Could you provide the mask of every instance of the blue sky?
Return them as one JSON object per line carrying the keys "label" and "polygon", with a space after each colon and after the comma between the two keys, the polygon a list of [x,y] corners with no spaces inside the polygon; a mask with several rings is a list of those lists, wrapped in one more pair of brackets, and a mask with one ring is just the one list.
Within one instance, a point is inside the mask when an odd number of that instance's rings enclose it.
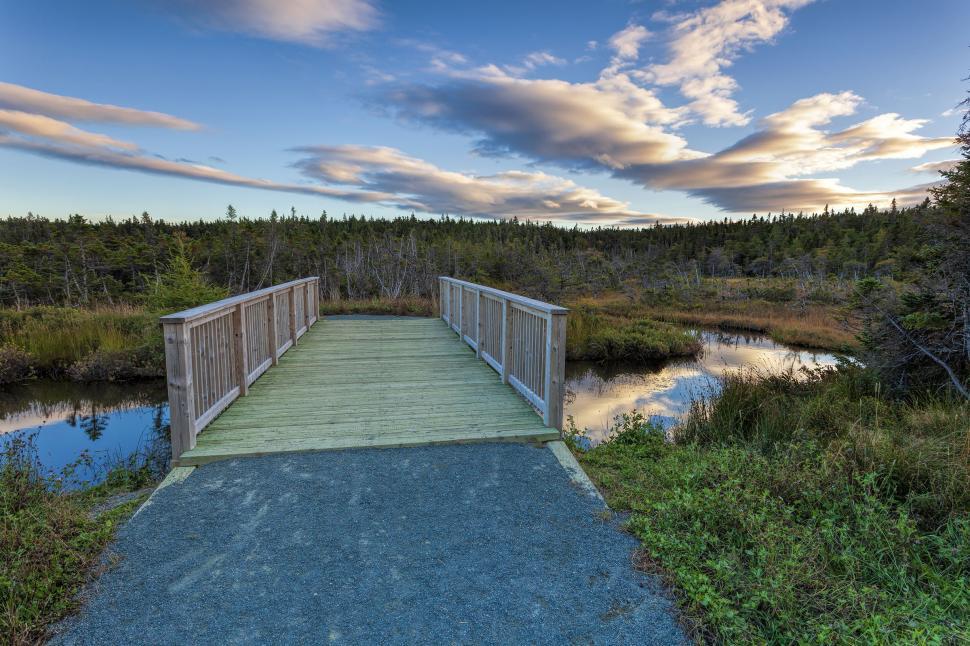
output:
{"label": "blue sky", "polygon": [[378,0],[209,0],[90,0],[84,3],[0,1],[0,214],[63,217],[76,211],[92,218],[149,213],[167,219],[216,218],[230,202],[244,215],[260,218],[271,210],[392,217],[408,212],[547,220],[565,224],[637,226],[655,221],[743,216],[771,211],[918,201],[956,151],[950,140],[962,115],[953,109],[967,89],[970,38],[958,29],[970,19],[970,3],[960,0],[921,3],[818,0],[723,0],[719,2],[382,2]]}

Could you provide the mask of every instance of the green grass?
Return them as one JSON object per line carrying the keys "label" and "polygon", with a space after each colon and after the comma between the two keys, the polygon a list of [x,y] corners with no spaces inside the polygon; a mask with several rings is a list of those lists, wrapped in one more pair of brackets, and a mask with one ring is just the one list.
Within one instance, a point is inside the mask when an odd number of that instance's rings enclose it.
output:
{"label": "green grass", "polygon": [[42,472],[34,448],[29,442],[20,439],[9,442],[0,457],[0,643],[31,644],[43,641],[51,625],[76,609],[79,603],[78,594],[86,582],[103,566],[101,555],[117,528],[145,498],[140,497],[97,515],[92,513],[95,507],[115,494],[137,490],[150,484],[157,478],[155,471],[136,459],[111,469],[103,484],[78,490],[66,490],[64,474],[56,478]]}
{"label": "green grass", "polygon": [[820,371],[799,380],[792,375],[770,378],[749,374],[728,380],[722,397],[697,404],[671,443],[636,414],[618,422],[614,440],[584,452],[577,449],[578,457],[614,509],[631,511],[628,529],[642,541],[641,567],[665,576],[676,591],[685,620],[699,639],[727,643],[959,643],[970,638],[970,412],[968,404],[933,398],[908,401],[888,400],[866,371],[846,366],[837,371]]}
{"label": "green grass", "polygon": [[580,307],[571,311],[567,319],[567,359],[574,360],[610,361],[648,361],[680,356],[692,356],[701,351],[702,345],[699,335],[675,326],[645,318],[627,319],[603,315],[588,307]]}
{"label": "green grass", "polygon": [[90,380],[109,380],[159,376],[164,374],[164,350],[157,316],[142,309],[127,307],[84,309],[61,307],[36,307],[23,310],[0,309],[0,380],[0,384],[20,380],[28,376]]}

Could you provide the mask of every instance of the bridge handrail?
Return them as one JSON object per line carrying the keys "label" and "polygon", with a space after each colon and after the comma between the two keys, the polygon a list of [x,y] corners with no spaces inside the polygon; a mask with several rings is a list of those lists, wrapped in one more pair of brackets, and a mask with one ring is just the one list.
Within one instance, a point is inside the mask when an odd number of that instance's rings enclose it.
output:
{"label": "bridge handrail", "polygon": [[319,277],[308,277],[250,292],[161,317],[165,345],[173,466],[182,453],[195,447],[197,434],[237,398],[248,394],[249,386],[274,364],[317,321],[319,308]]}
{"label": "bridge handrail", "polygon": [[566,308],[482,285],[439,275],[440,315],[459,335],[461,339],[476,351],[476,355],[501,375],[502,381],[511,385],[541,412],[546,426],[562,430],[565,369]]}

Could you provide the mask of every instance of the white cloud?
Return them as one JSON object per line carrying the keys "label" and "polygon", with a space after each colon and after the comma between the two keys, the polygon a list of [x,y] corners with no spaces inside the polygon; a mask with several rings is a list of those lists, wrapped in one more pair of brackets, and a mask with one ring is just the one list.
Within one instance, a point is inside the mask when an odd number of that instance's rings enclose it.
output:
{"label": "white cloud", "polygon": [[121,141],[105,135],[84,131],[64,122],[45,116],[10,110],[0,110],[0,133],[7,131],[13,131],[31,137],[51,140],[74,145],[111,148],[126,150],[136,150],[137,146],[133,143]]}
{"label": "white cloud", "polygon": [[922,173],[938,173],[951,170],[958,164],[962,162],[962,159],[950,159],[933,162],[928,162],[914,166],[909,169],[911,172]]}
{"label": "white cloud", "polygon": [[644,80],[661,85],[678,85],[682,94],[691,101],[691,109],[701,116],[706,126],[739,126],[750,122],[749,114],[741,112],[737,103],[732,97],[738,86],[735,80],[724,72],[742,51],[749,51],[757,44],[770,41],[787,26],[789,17],[787,13],[810,3],[813,0],[724,0],[717,4],[688,15],[660,16],[673,22],[668,43],[670,57],[668,62],[648,66],[644,71]]}
{"label": "white cloud", "polygon": [[315,146],[296,149],[309,155],[296,164],[304,175],[330,186],[396,196],[387,203],[431,213],[463,214],[482,217],[507,218],[511,217],[609,223],[619,222],[628,218],[647,218],[651,221],[664,220],[662,216],[644,214],[630,209],[628,204],[608,197],[593,189],[580,186],[571,180],[541,172],[505,171],[489,175],[478,175],[444,170],[426,161],[409,156],[394,148],[355,146]]}
{"label": "white cloud", "polygon": [[299,43],[314,46],[324,46],[330,44],[333,35],[339,32],[372,30],[378,26],[379,14],[371,0],[206,0],[202,3],[191,0],[157,0],[189,22],[218,30],[237,32],[274,40]]}
{"label": "white cloud", "polygon": [[850,91],[837,94],[825,93],[799,100],[786,109],[762,119],[759,130],[716,154],[663,165],[644,165],[625,169],[618,174],[653,188],[681,190],[730,211],[762,211],[772,209],[810,210],[824,205],[853,206],[869,203],[886,204],[895,196],[901,204],[903,200],[920,201],[925,194],[917,197],[919,186],[900,191],[862,192],[843,186],[835,178],[808,178],[804,176],[850,168],[862,162],[883,159],[917,158],[931,150],[954,147],[953,137],[922,137],[912,132],[925,124],[925,120],[907,120],[894,113],[883,114],[834,132],[823,130],[834,118],[852,115],[863,99]]}
{"label": "white cloud", "polygon": [[183,130],[197,130],[201,126],[190,121],[162,113],[90,102],[86,100],[49,93],[9,83],[0,82],[0,107],[71,120],[160,127]]}
{"label": "white cloud", "polygon": [[609,45],[614,51],[617,58],[626,61],[638,60],[640,45],[652,36],[651,32],[641,25],[631,24],[629,26],[613,35],[609,40]]}
{"label": "white cloud", "polygon": [[413,85],[400,88],[384,96],[406,118],[423,121],[440,128],[482,134],[478,151],[489,154],[516,153],[529,155],[538,159],[577,166],[619,168],[632,164],[669,162],[699,154],[687,149],[685,140],[662,127],[683,120],[683,112],[666,107],[651,91],[635,85],[623,74],[589,83],[572,83],[559,80],[514,78],[491,66],[465,73],[450,71],[450,81],[437,85]]}
{"label": "white cloud", "polygon": [[[524,218],[596,222],[610,224],[628,218],[659,218],[630,209],[629,205],[567,179],[545,173],[514,170],[485,175],[448,171],[392,148],[352,146],[315,146],[295,149],[306,156],[294,164],[313,183],[288,183],[248,177],[188,160],[169,160],[142,150],[135,144],[77,128],[70,124],[47,116],[22,111],[0,109],[0,146],[76,163],[266,190],[314,195],[431,213],[446,213],[500,218],[516,216]],[[113,108],[112,115],[122,114],[130,116],[127,108]],[[80,100],[60,96],[72,106]]]}
{"label": "white cloud", "polygon": [[555,56],[547,51],[537,51],[531,53],[524,57],[520,64],[516,65],[507,65],[503,68],[511,74],[518,76],[533,71],[539,67],[551,65],[560,66],[567,64],[566,60]]}

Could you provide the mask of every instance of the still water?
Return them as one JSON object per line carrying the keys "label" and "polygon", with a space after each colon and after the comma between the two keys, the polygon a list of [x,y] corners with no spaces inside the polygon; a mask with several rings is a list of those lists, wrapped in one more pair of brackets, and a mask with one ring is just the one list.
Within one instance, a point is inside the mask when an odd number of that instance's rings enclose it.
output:
{"label": "still water", "polygon": [[104,476],[106,467],[135,455],[162,469],[170,451],[167,396],[164,380],[123,384],[105,383],[85,384],[39,381],[0,390],[0,448],[14,438],[32,438],[42,466],[48,473],[58,474],[85,453],[91,457],[90,464],[79,464],[72,479],[79,482],[96,482]]}
{"label": "still water", "polygon": [[717,393],[719,377],[743,367],[775,372],[834,365],[837,360],[834,355],[795,349],[775,342],[764,336],[718,332],[702,332],[704,351],[698,359],[676,360],[650,365],[601,364],[585,362],[567,362],[565,416],[572,416],[576,427],[586,430],[591,443],[598,443],[607,437],[610,424],[615,416],[636,410],[668,429],[688,410],[692,399]]}
{"label": "still water", "polygon": [[[0,390],[0,448],[14,437],[32,437],[43,468],[55,475],[86,452],[92,463],[79,465],[74,478],[82,482],[97,482],[105,474],[105,467],[136,455],[163,469],[170,453],[167,398],[164,380],[126,384],[99,383],[85,384],[41,381]],[[677,360],[651,365],[633,365],[568,362],[565,410],[579,428],[586,428],[591,442],[603,441],[614,416],[636,409],[668,428],[687,410],[692,399],[717,392],[719,376],[745,366],[774,371],[836,364],[836,356],[788,348],[762,336],[703,332],[704,352],[698,359]]]}

